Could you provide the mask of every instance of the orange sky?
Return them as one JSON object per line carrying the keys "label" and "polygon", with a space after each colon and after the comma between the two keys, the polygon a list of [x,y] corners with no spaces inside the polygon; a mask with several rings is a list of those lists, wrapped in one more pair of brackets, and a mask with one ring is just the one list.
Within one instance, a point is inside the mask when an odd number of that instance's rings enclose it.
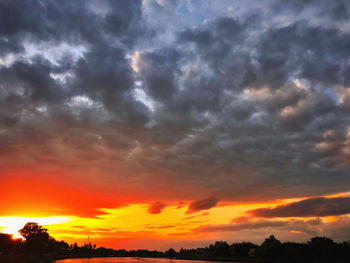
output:
{"label": "orange sky", "polygon": [[[194,247],[208,244],[216,240],[239,241],[246,240],[261,242],[268,234],[275,233],[282,239],[291,240],[306,240],[310,235],[312,225],[308,223],[314,220],[322,220],[322,228],[328,225],[341,224],[347,218],[337,216],[313,217],[289,217],[265,219],[252,216],[248,211],[260,208],[271,207],[296,202],[303,199],[290,199],[258,203],[238,203],[217,201],[211,198],[201,199],[202,205],[206,202],[215,202],[209,207],[195,207],[193,200],[164,200],[159,209],[151,209],[155,203],[147,202],[132,201],[131,197],[105,194],[86,190],[85,188],[50,183],[45,181],[16,179],[4,181],[2,185],[4,189],[1,193],[2,205],[2,212],[0,216],[0,231],[18,236],[18,231],[26,222],[33,221],[43,225],[48,228],[51,235],[58,240],[64,240],[70,243],[77,242],[82,245],[88,238],[99,246],[132,249],[141,248],[162,250],[172,247],[178,249],[182,247]],[[346,194],[337,194],[330,197],[348,196]],[[234,228],[228,231],[224,228]]]}

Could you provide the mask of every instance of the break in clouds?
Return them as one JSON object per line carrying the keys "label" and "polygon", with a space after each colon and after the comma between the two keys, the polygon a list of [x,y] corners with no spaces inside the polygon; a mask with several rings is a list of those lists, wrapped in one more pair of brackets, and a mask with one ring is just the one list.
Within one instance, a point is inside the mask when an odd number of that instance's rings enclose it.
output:
{"label": "break in clouds", "polygon": [[[172,1],[163,0],[125,1],[32,1],[2,0],[0,4],[0,151],[1,181],[20,173],[36,178],[82,185],[103,193],[116,194],[135,193],[132,198],[139,202],[146,200],[154,204],[149,213],[160,213],[168,201],[194,200],[189,207],[188,213],[214,207],[218,201],[259,201],[322,195],[348,191],[350,186],[350,88],[350,43],[349,4],[344,1],[294,1],[282,4],[278,1],[214,1]],[[283,208],[273,210],[259,210],[254,212],[269,218]],[[257,225],[264,227],[265,221]]]}

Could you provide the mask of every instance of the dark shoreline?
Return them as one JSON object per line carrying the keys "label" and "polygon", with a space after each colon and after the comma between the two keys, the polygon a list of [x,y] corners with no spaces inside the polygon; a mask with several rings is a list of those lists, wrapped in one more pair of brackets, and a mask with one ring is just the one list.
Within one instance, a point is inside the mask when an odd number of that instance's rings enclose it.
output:
{"label": "dark shoreline", "polygon": [[15,254],[9,254],[7,255],[0,255],[0,262],[3,263],[53,263],[57,261],[68,259],[81,259],[104,258],[136,258],[153,259],[151,258],[160,259],[187,260],[189,261],[194,260],[194,261],[213,262],[223,262],[246,263],[328,263],[348,263],[348,261],[306,261],[284,260],[272,259],[268,260],[259,258],[249,258],[251,257],[243,258],[228,258],[212,257],[208,258],[200,257],[176,257],[172,258],[166,257],[151,257],[129,256],[105,255],[41,255]]}
{"label": "dark shoreline", "polygon": [[92,257],[87,256],[67,257],[63,258],[51,259],[51,261],[44,261],[47,262],[55,262],[59,260],[72,259],[79,259],[102,258],[136,258],[153,259],[151,258],[160,259],[185,260],[191,261],[216,262],[224,262],[245,263],[247,262],[252,263],[306,263],[350,263],[346,261],[297,261],[293,260],[289,261],[280,260],[274,259],[276,260],[267,260],[256,258],[203,258],[199,257],[187,258],[179,258],[157,257],[148,257],[126,256],[118,256],[112,255],[110,256],[90,256]]}
{"label": "dark shoreline", "polygon": [[100,258],[104,257],[143,258],[157,258],[187,260],[234,262],[271,263],[320,263],[318,262],[341,263],[350,262],[350,241],[336,242],[329,238],[325,237],[314,237],[305,243],[285,242],[281,242],[272,235],[267,238],[259,245],[247,242],[234,243],[230,244],[224,241],[218,241],[205,247],[186,249],[182,248],[177,251],[171,247],[166,251],[151,250],[143,249],[132,250],[98,247],[94,244],[88,243],[80,246],[76,243],[70,244],[64,241],[58,241],[49,235],[46,229],[36,223],[28,222],[20,231],[26,238],[25,240],[17,239],[12,239],[12,236],[7,234],[0,234],[0,262],[23,263],[38,263],[51,262],[57,260],[80,258]]}
{"label": "dark shoreline", "polygon": [[159,257],[147,257],[127,256],[119,256],[111,255],[109,256],[90,256],[92,257],[86,256],[66,257],[60,257],[52,260],[55,261],[69,259],[78,259],[99,258],[136,258],[153,259],[151,258],[160,259],[183,260],[186,260],[210,262],[216,261],[217,262],[234,262],[238,263],[249,262],[263,263],[266,262],[260,259],[248,258],[243,259],[241,258],[204,258],[200,257],[188,258],[179,258]]}

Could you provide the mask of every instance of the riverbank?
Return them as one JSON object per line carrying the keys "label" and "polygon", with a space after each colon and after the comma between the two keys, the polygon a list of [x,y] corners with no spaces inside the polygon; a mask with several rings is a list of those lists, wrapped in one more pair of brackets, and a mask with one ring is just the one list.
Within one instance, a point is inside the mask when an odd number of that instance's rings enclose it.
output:
{"label": "riverbank", "polygon": [[100,257],[96,256],[98,257],[81,257],[67,258],[63,258],[55,259],[58,261],[68,259],[79,259],[98,258],[108,258],[133,259],[155,259],[153,260],[161,259],[168,260],[189,261],[194,261],[213,262],[233,262],[237,263],[250,262],[262,263],[263,261],[255,259],[254,260],[246,259],[223,258],[178,258],[158,257],[128,257],[108,256]]}
{"label": "riverbank", "polygon": [[175,257],[171,258],[167,257],[136,257],[132,256],[132,257],[117,256],[113,255],[97,256],[77,255],[73,256],[68,256],[61,255],[56,257],[55,256],[54,260],[75,259],[84,258],[84,259],[91,258],[134,258],[155,259],[170,259],[179,260],[194,261],[219,262],[234,262],[238,263],[239,262],[261,263],[265,262],[261,259],[253,258],[234,258],[212,257]]}
{"label": "riverbank", "polygon": [[[175,258],[159,257],[155,258],[149,257],[120,257],[112,256],[110,257],[90,257],[93,258],[118,258],[123,259],[122,262],[129,263],[128,259],[132,260],[130,262],[134,263],[136,258],[141,260],[139,262],[144,261],[148,262],[147,259],[154,259],[154,262],[158,263],[162,262],[157,260],[160,259],[170,259],[182,261],[187,261],[190,263],[194,261],[213,262],[223,262],[244,263],[248,262],[255,263],[326,263],[323,261],[305,261],[283,260],[266,260],[254,258],[198,258],[200,257],[192,258]],[[339,263],[348,263],[350,262],[344,261],[328,261],[326,262]],[[68,259],[86,259],[89,257],[77,257],[75,258],[65,258]],[[63,260],[63,261],[59,263],[64,263],[64,259],[56,259],[59,260]],[[76,262],[79,263],[81,262]]]}

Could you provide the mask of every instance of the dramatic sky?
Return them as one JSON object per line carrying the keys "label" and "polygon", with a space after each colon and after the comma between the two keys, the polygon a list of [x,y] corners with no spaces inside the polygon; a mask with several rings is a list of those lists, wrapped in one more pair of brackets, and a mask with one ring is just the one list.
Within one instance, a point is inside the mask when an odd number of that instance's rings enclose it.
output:
{"label": "dramatic sky", "polygon": [[312,236],[324,235],[340,241],[350,237],[350,1],[334,0],[296,0],[290,1],[268,0],[120,0],[116,1],[98,0],[0,0],[0,231],[14,233],[29,220],[45,225],[55,238],[82,243],[89,237],[95,244],[117,248],[138,248],[159,249],[203,246],[215,240],[260,242],[271,233],[281,240],[306,241]]}

